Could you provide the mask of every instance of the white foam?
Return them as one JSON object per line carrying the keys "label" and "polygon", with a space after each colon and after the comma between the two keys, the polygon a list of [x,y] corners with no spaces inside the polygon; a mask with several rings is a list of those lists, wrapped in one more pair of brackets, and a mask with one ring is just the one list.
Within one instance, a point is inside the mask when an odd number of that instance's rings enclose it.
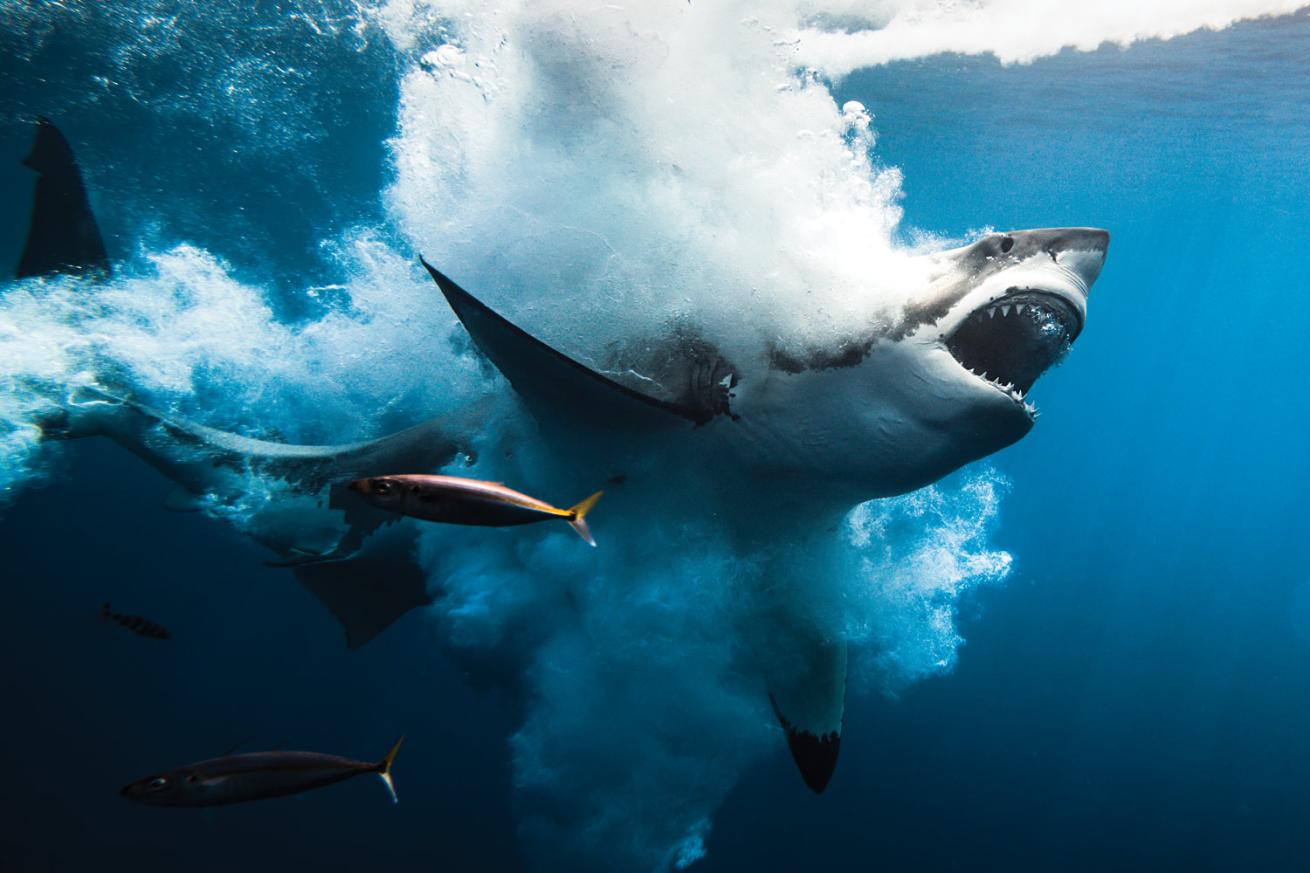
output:
{"label": "white foam", "polygon": [[1169,39],[1203,29],[1218,30],[1244,20],[1288,14],[1308,5],[1302,0],[1157,0],[1147,3],[1136,0],[1104,0],[1072,3],[1065,0],[981,0],[965,3],[948,0],[902,0],[873,5],[878,14],[833,16],[817,14],[793,32],[797,61],[838,78],[863,67],[948,53],[994,56],[1004,63],[1025,63],[1068,49],[1091,51],[1109,43],[1124,47],[1145,39]]}
{"label": "white foam", "polygon": [[0,301],[0,438],[7,450],[0,460],[0,488],[7,495],[39,467],[39,421],[52,410],[59,386],[94,381],[161,408],[254,435],[304,441],[344,441],[372,436],[388,425],[451,409],[483,390],[485,382],[468,350],[456,342],[455,320],[447,308],[436,305],[429,279],[371,235],[363,232],[337,241],[333,252],[347,279],[336,299],[317,301],[315,319],[294,326],[279,321],[268,302],[273,292],[238,281],[219,257],[186,243],[158,252],[145,252],[121,268],[114,281],[98,286],[67,277],[25,280],[6,290]]}

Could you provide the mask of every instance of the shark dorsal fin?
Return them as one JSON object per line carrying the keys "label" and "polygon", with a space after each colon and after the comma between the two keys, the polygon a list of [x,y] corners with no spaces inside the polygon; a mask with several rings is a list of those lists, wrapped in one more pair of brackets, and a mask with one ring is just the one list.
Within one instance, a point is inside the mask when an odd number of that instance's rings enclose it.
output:
{"label": "shark dorsal fin", "polygon": [[564,416],[574,422],[581,420],[608,428],[651,429],[675,424],[681,419],[696,424],[704,423],[704,417],[698,410],[643,394],[621,384],[550,347],[499,315],[421,258],[422,264],[433,278],[478,348],[509,381],[516,392],[538,417],[549,420]]}

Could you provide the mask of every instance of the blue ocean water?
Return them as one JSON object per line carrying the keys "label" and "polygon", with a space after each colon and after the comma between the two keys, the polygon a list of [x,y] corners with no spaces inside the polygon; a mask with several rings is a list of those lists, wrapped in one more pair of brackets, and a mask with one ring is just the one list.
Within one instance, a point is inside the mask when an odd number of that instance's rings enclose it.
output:
{"label": "blue ocean water", "polygon": [[[1110,258],[1092,293],[1087,329],[1064,364],[1044,377],[1035,393],[1044,414],[1030,436],[986,462],[1009,482],[987,545],[1014,556],[1008,577],[958,600],[961,647],[950,670],[849,695],[839,771],[821,798],[804,791],[780,740],[741,774],[716,810],[697,869],[1297,869],[1310,850],[1303,825],[1310,806],[1310,569],[1306,395],[1300,368],[1309,327],[1300,250],[1310,210],[1310,16],[1302,14],[1006,67],[987,57],[936,56],[860,71],[831,85],[837,104],[857,99],[873,113],[875,164],[901,170],[905,227],[961,238],[979,230],[1088,224],[1112,231]],[[516,766],[514,739],[534,712],[532,687],[451,646],[444,626],[412,615],[359,651],[346,651],[334,620],[239,534],[207,518],[164,512],[168,483],[114,445],[89,441],[42,454],[3,509],[7,617],[0,674],[6,704],[6,813],[0,839],[6,870],[67,870],[183,863],[193,869],[567,869],[523,823],[542,817]],[[186,241],[221,257],[227,278],[258,291],[279,324],[311,324],[354,277],[347,240],[404,248],[414,230],[395,218],[398,107],[412,58],[335,7],[286,6],[209,16],[180,7],[84,9],[80,16],[8,20],[0,62],[0,184],[6,192],[0,262],[16,263],[26,224],[31,175],[21,167],[35,113],[55,117],[78,149],[111,252],[130,263]],[[220,754],[240,742],[379,757],[400,732],[410,737],[395,767],[399,807],[363,780],[286,800],[207,812],[140,809],[117,797],[119,786],[154,769]],[[190,414],[212,407],[215,423],[237,427],[242,410],[219,395],[259,369],[248,360],[198,377]],[[102,625],[96,611],[105,599],[165,623],[175,637],[162,649]],[[373,413],[372,434],[410,422],[438,390],[417,374]],[[274,422],[290,439],[329,439],[345,426],[331,418]],[[636,807],[606,811],[618,820],[666,814]],[[437,46],[447,25],[437,17],[425,34]],[[294,360],[269,370],[293,382]]]}

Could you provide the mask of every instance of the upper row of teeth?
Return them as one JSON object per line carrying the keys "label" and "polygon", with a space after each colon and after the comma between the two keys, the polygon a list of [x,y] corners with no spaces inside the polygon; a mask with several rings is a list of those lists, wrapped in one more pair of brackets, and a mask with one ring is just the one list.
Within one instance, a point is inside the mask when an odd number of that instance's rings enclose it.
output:
{"label": "upper row of teeth", "polygon": [[1016,304],[1011,304],[993,305],[986,310],[989,316],[994,318],[999,309],[1003,317],[1008,317],[1012,307],[1018,315],[1022,313],[1027,306],[1031,305],[1034,310],[1037,309],[1036,304],[1031,304],[1020,303]]}
{"label": "upper row of teeth", "polygon": [[971,373],[1006,393],[1015,401],[1023,404],[1028,413],[1035,418],[1038,414],[1036,407],[1032,404],[1025,401],[1025,396],[1023,392],[1011,383],[1005,382],[990,378],[985,371],[981,372],[971,369]]}

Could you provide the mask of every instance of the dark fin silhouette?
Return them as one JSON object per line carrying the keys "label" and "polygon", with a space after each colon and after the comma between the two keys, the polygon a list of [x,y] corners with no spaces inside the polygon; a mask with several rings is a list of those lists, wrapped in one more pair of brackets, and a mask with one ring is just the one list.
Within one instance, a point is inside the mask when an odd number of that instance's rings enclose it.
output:
{"label": "dark fin silhouette", "polygon": [[17,278],[63,273],[107,280],[112,272],[100,232],[91,209],[81,174],[71,148],[62,133],[47,118],[38,118],[36,134],[31,151],[22,163],[38,173],[27,240],[15,274]]}
{"label": "dark fin silhouette", "polygon": [[555,421],[562,415],[571,422],[583,422],[608,428],[653,429],[676,424],[679,418],[699,425],[708,420],[702,410],[661,400],[631,389],[568,357],[533,337],[489,308],[421,258],[421,262],[436,283],[480,350],[505,376],[522,399],[544,421]]}
{"label": "dark fin silhouette", "polygon": [[379,571],[375,562],[354,559],[345,561],[308,564],[294,567],[293,572],[302,585],[317,597],[336,617],[345,628],[347,647],[357,649],[371,640],[410,610],[433,602],[426,590],[426,581],[420,570],[412,564],[397,566]]}
{"label": "dark fin silhouette", "polygon": [[805,641],[794,654],[799,655],[799,663],[785,673],[771,677],[770,701],[776,717],[785,732],[789,749],[805,784],[817,794],[825,790],[835,770],[839,751],[845,696],[847,661],[847,645],[844,640],[832,641],[813,638]]}
{"label": "dark fin silhouette", "polygon": [[365,551],[345,560],[308,563],[292,567],[292,571],[300,583],[324,604],[344,627],[348,648],[355,649],[363,646],[410,610],[431,603],[434,599],[428,594],[426,576],[410,557],[414,547],[412,528],[398,527],[380,532],[371,538]]}

